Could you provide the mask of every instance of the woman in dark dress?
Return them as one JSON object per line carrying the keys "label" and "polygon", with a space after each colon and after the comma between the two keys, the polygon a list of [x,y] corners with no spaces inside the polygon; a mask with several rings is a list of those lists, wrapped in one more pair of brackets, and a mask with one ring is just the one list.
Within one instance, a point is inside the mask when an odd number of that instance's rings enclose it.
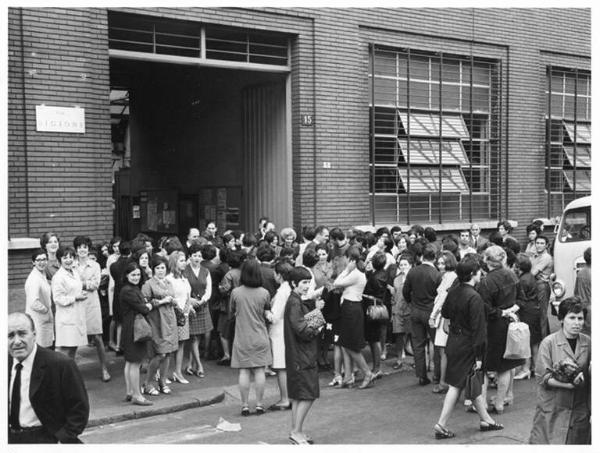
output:
{"label": "woman in dark dress", "polygon": [[312,277],[309,270],[303,267],[296,267],[290,272],[289,281],[292,291],[285,307],[284,318],[285,357],[288,389],[288,394],[292,404],[292,430],[289,437],[290,441],[295,444],[307,444],[313,441],[303,431],[303,423],[315,399],[319,398],[318,364],[318,337],[320,330],[308,325],[304,315],[316,308],[322,309],[324,304],[323,300],[302,300],[302,296],[308,293]]}
{"label": "woman in dark dress", "polygon": [[[520,309],[516,303],[518,279],[514,273],[506,267],[506,260],[507,256],[505,250],[498,246],[491,246],[484,251],[484,260],[489,270],[488,274],[481,280],[478,290],[484,302],[487,306],[488,334],[488,341],[486,359],[486,371],[495,371],[497,375],[497,394],[493,401],[494,407],[490,410],[501,415],[504,409],[504,405],[510,404],[513,399],[513,387],[514,369],[525,362],[524,360],[511,360],[503,358],[507,339],[508,327],[510,320],[517,320],[515,313]],[[486,396],[486,385],[484,385],[483,395]]]}
{"label": "woman in dark dress", "polygon": [[148,303],[142,294],[140,287],[141,275],[142,271],[138,263],[131,262],[126,265],[124,272],[124,279],[123,286],[119,294],[119,301],[121,310],[122,320],[121,348],[124,352],[125,364],[124,373],[127,391],[125,400],[130,401],[134,404],[143,406],[152,405],[152,403],[143,397],[140,391],[140,364],[146,354],[147,347],[146,342],[134,342],[134,321],[136,314],[140,313],[146,315],[152,308],[152,304]]}
{"label": "woman in dark dress", "polygon": [[[434,427],[435,439],[443,439],[455,437],[454,433],[446,428],[447,422],[465,384],[468,375],[472,369],[482,370],[486,348],[486,324],[485,307],[480,296],[474,288],[481,278],[481,271],[477,260],[468,258],[457,265],[456,271],[459,284],[448,291],[447,297],[442,309],[442,316],[450,321],[450,326],[446,348],[446,352],[448,361],[446,371],[446,381],[449,386],[438,422]],[[496,423],[487,412],[484,398],[481,394],[472,401],[480,417],[480,431],[488,431],[503,429],[502,425]]]}
{"label": "woman in dark dress", "polygon": [[535,277],[530,273],[532,264],[528,255],[524,253],[520,253],[515,264],[515,269],[516,273],[519,277],[517,303],[520,308],[518,314],[520,320],[528,325],[530,333],[531,365],[526,363],[521,367],[520,371],[515,374],[514,379],[518,380],[523,379],[527,379],[535,375],[534,371],[539,345],[542,339],[541,330],[541,312],[538,297],[537,283]]}

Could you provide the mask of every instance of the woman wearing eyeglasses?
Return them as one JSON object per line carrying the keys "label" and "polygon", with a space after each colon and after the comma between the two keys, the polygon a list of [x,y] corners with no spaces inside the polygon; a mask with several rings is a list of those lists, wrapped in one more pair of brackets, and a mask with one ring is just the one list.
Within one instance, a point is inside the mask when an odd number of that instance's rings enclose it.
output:
{"label": "woman wearing eyeglasses", "polygon": [[47,255],[44,250],[38,249],[32,255],[33,268],[25,283],[26,305],[25,312],[31,316],[34,322],[36,334],[36,340],[37,344],[43,347],[51,347],[54,341],[54,318],[51,307],[51,287],[46,277]]}

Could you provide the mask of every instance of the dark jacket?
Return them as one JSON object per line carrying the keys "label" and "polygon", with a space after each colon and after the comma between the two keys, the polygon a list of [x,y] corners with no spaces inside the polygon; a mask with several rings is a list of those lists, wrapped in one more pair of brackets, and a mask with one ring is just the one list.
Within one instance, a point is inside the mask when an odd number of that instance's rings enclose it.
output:
{"label": "dark jacket", "polygon": [[441,274],[434,266],[427,264],[421,264],[410,269],[406,277],[402,292],[405,299],[412,307],[427,311],[431,311],[433,307],[435,298],[437,294],[437,289],[441,281]]}
{"label": "dark jacket", "polygon": [[115,263],[110,266],[109,271],[115,283],[114,287],[113,310],[113,315],[116,321],[122,321],[121,306],[119,301],[120,297],[121,290],[124,284],[123,280],[124,276],[124,272],[127,265],[131,260],[131,257],[126,257],[120,256]]}
{"label": "dark jacket", "polygon": [[[83,431],[88,423],[89,413],[89,404],[87,391],[82,376],[74,361],[63,354],[46,349],[38,345],[32,369],[29,393],[29,398],[34,411],[42,424],[61,443],[80,443],[78,437]],[[8,361],[9,379],[14,359],[10,356]]]}

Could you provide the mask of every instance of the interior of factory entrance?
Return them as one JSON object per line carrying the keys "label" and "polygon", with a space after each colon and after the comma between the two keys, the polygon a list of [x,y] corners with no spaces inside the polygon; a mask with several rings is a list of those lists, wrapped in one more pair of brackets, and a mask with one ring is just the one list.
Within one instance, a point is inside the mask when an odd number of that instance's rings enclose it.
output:
{"label": "interior of factory entrance", "polygon": [[269,216],[279,228],[292,223],[291,152],[289,74],[226,68],[207,67],[110,58],[111,118],[113,151],[114,234],[129,238],[142,231],[156,238],[173,234],[184,238],[189,227],[196,226],[203,228],[208,221],[216,221],[220,232],[237,229],[255,231],[259,216]]}

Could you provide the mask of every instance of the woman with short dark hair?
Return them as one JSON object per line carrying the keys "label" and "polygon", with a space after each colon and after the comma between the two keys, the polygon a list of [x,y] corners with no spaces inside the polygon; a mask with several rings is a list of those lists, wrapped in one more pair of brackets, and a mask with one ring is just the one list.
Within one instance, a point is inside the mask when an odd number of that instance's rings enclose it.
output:
{"label": "woman with short dark hair", "polygon": [[147,406],[154,404],[142,396],[140,385],[140,365],[146,354],[147,348],[146,341],[136,342],[134,338],[134,322],[137,314],[147,315],[154,307],[144,297],[140,288],[142,270],[137,262],[130,262],[124,267],[123,285],[119,294],[119,300],[122,318],[122,326],[121,347],[124,352],[125,366],[124,373],[126,385],[126,394],[125,401],[130,402],[135,405]]}
{"label": "woman with short dark hair", "polygon": [[52,279],[52,292],[53,300],[56,305],[55,323],[56,339],[55,343],[59,350],[74,359],[78,347],[87,345],[86,312],[84,302],[88,296],[84,291],[78,271],[74,268],[76,252],[73,247],[67,246],[57,249],[56,258],[61,262],[61,267],[54,275]]}
{"label": "woman with short dark hair", "polygon": [[537,224],[532,223],[526,227],[526,231],[528,239],[527,244],[525,248],[525,252],[528,256],[532,257],[537,254],[535,243],[538,236],[542,234],[540,229]]}
{"label": "woman with short dark hair", "polygon": [[263,402],[265,379],[265,367],[272,363],[272,356],[265,316],[265,311],[270,307],[270,299],[269,292],[262,286],[262,275],[259,262],[255,259],[245,260],[241,268],[240,286],[231,291],[230,308],[235,317],[235,332],[231,360],[231,368],[239,369],[239,386],[242,404],[241,415],[246,416],[250,414],[248,403],[250,386],[250,374],[254,374],[256,398],[256,414],[261,415],[265,413]]}
{"label": "woman with short dark hair", "polygon": [[[168,260],[160,255],[155,255],[152,261],[151,266],[153,273],[153,277],[145,282],[142,287],[142,293],[146,299],[153,307],[147,317],[152,329],[152,337],[153,355],[149,363],[145,382],[143,387],[145,393],[156,396],[159,392],[168,395],[171,391],[166,382],[170,359],[170,354],[176,352],[178,348],[178,333],[175,312],[173,307],[175,303],[174,292],[170,281],[166,278],[168,271]],[[159,370],[158,390],[150,382],[154,380],[157,370]]]}
{"label": "woman with short dark hair", "polygon": [[536,363],[536,374],[538,381],[538,397],[529,444],[591,444],[591,427],[590,423],[591,409],[591,378],[590,374],[591,342],[590,337],[582,333],[586,310],[578,297],[564,299],[559,305],[558,318],[562,324],[560,329],[542,340]]}
{"label": "woman with short dark hair", "polygon": [[[471,258],[466,258],[457,265],[456,272],[459,284],[449,290],[441,312],[443,317],[450,320],[450,324],[446,350],[448,360],[446,372],[446,381],[449,386],[438,422],[434,427],[435,439],[445,439],[455,437],[454,433],[447,429],[447,423],[463,388],[466,384],[467,377],[472,370],[485,370],[486,334],[486,324],[485,307],[481,297],[474,288],[481,278],[481,272],[478,262]],[[487,412],[484,396],[480,394],[472,401],[480,418],[480,431],[490,431],[503,429],[502,425],[495,422]]]}
{"label": "woman with short dark hair", "polygon": [[47,253],[45,250],[39,249],[33,252],[31,257],[33,268],[26,280],[25,285],[25,294],[26,298],[25,313],[30,315],[34,323],[36,335],[36,343],[41,346],[47,348],[52,347],[54,340],[54,317],[52,312],[51,287],[46,277]]}
{"label": "woman with short dark hair", "polygon": [[303,423],[315,399],[320,397],[317,360],[318,358],[318,347],[317,340],[320,329],[308,324],[305,318],[306,314],[315,309],[322,309],[324,304],[322,300],[302,299],[309,292],[310,282],[312,277],[309,270],[303,267],[295,267],[290,273],[288,280],[292,290],[286,303],[284,315],[285,363],[287,376],[288,392],[292,406],[292,428],[289,438],[293,444],[307,444],[312,443],[312,439],[303,432]]}

